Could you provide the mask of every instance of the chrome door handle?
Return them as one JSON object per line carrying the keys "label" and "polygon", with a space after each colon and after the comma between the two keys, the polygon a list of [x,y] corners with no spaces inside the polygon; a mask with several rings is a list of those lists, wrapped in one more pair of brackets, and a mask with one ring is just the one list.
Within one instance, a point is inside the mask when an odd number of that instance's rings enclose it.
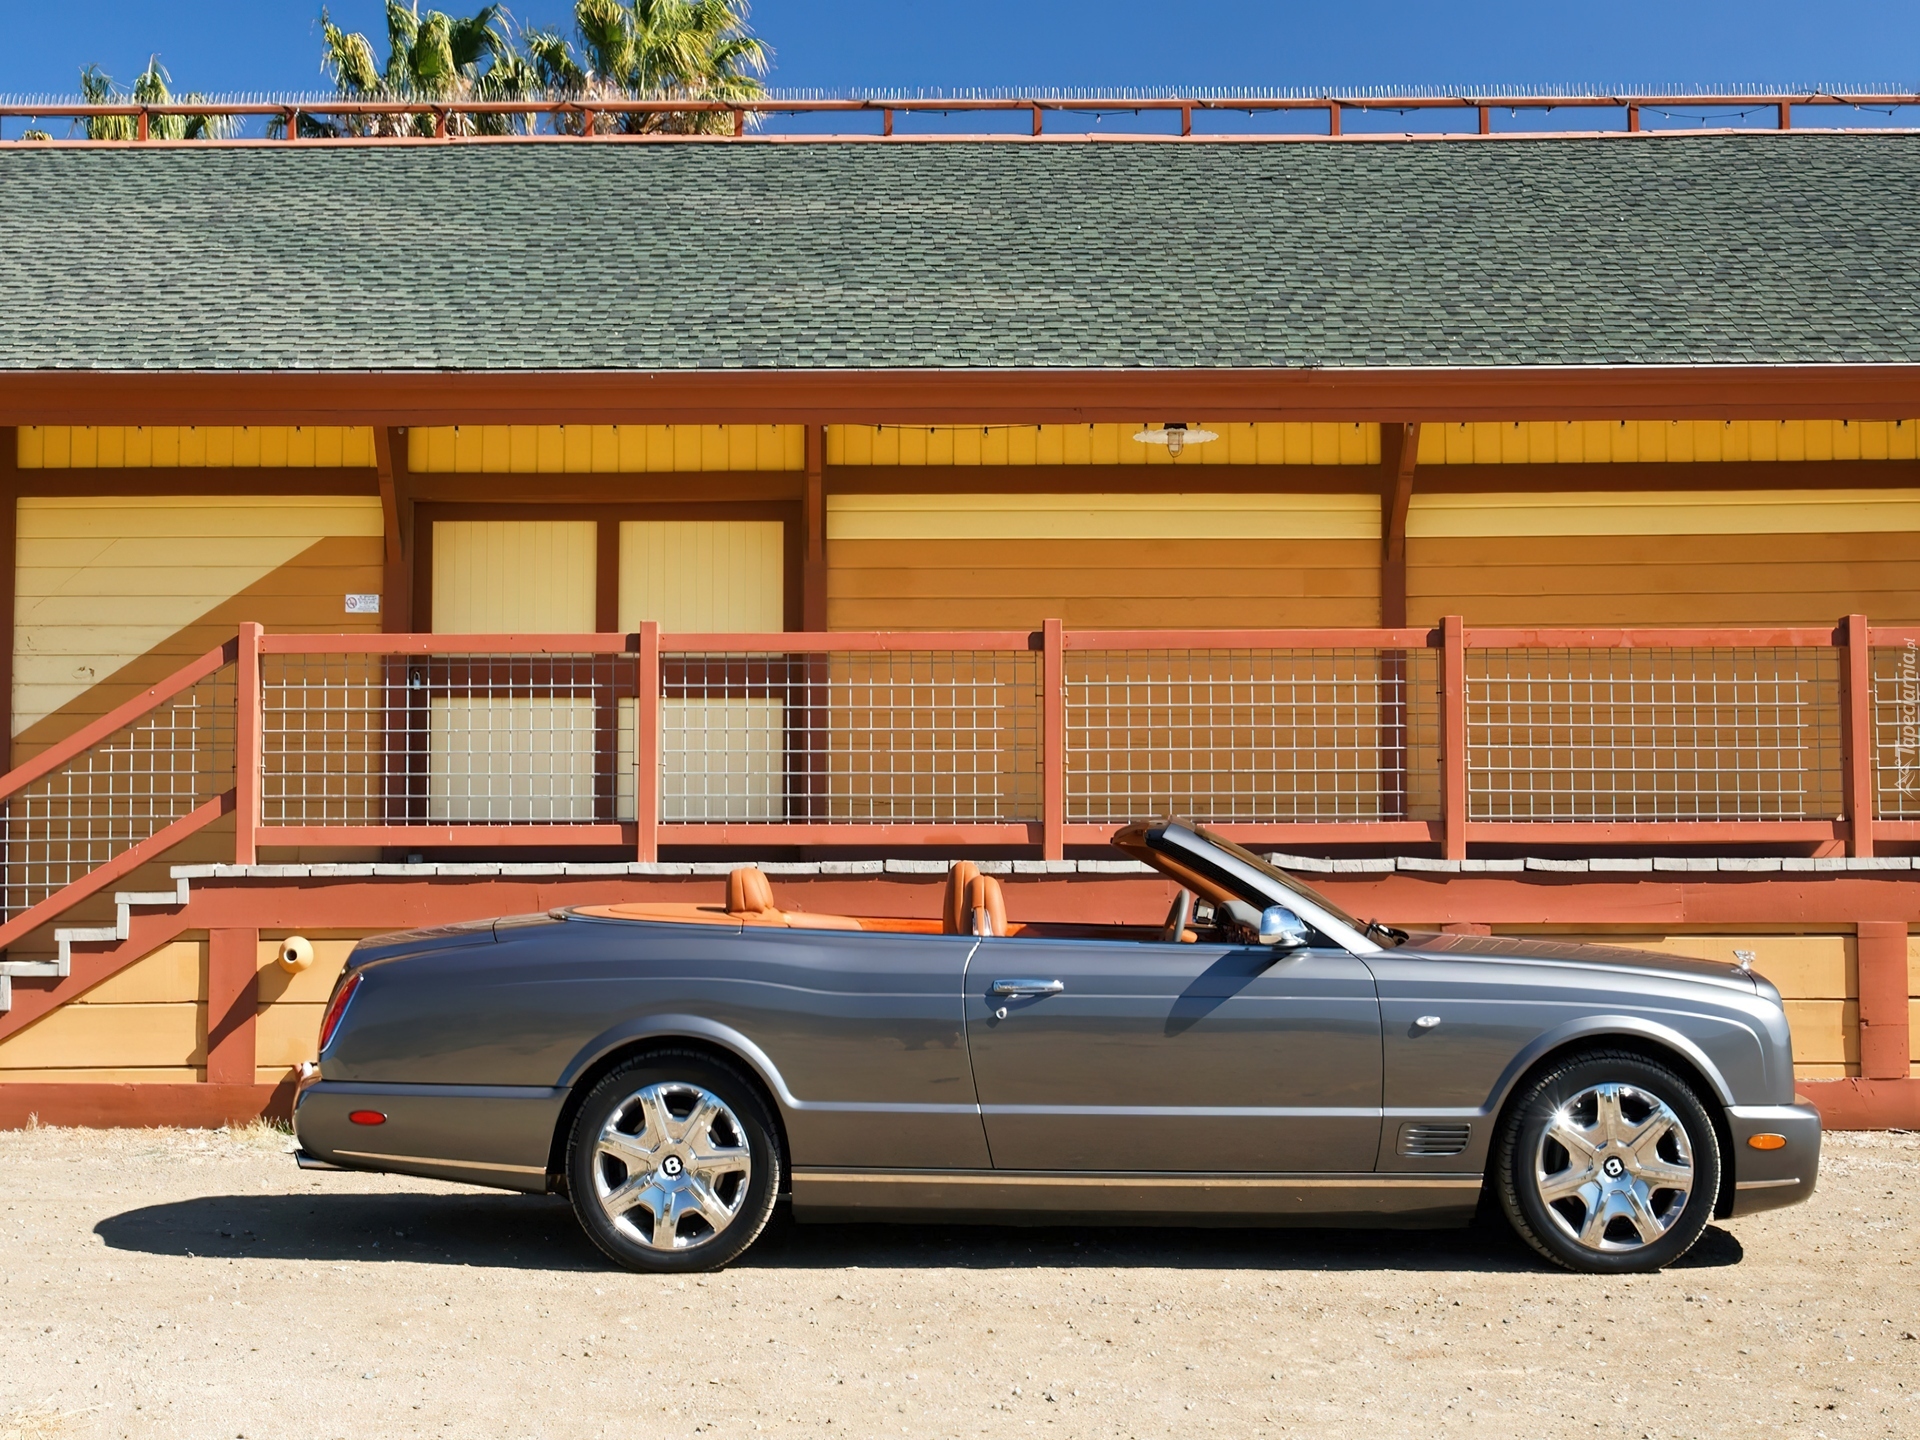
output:
{"label": "chrome door handle", "polygon": [[1034,996],[1056,994],[1064,990],[1064,983],[1058,980],[1020,979],[1003,979],[994,982],[990,988],[990,993],[997,996]]}

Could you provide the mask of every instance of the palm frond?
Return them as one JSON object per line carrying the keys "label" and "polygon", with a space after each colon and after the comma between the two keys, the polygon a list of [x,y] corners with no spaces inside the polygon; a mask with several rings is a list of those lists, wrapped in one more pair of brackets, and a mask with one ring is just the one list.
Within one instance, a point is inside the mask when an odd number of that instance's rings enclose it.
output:
{"label": "palm frond", "polygon": [[451,46],[456,66],[469,73],[475,73],[482,62],[490,59],[496,63],[516,55],[511,35],[512,17],[502,4],[487,4],[471,17],[452,19],[450,33]]}
{"label": "palm frond", "polygon": [[569,41],[554,30],[530,30],[523,33],[522,38],[528,60],[537,72],[540,88],[552,92],[577,93],[586,89],[590,76],[575,57]]}
{"label": "palm frond", "polygon": [[434,98],[449,98],[459,85],[460,71],[452,46],[452,23],[447,15],[431,10],[422,20],[409,58],[407,88],[421,95]]}
{"label": "palm frond", "polygon": [[342,95],[357,98],[373,98],[384,91],[384,78],[371,44],[364,34],[344,32],[331,22],[328,12],[322,9],[323,51],[321,69],[333,77],[337,88]]}
{"label": "palm frond", "polygon": [[[80,74],[81,94],[88,104],[110,104],[126,99],[126,95],[96,63],[82,67]],[[132,140],[137,134],[135,120],[125,116],[93,116],[76,123],[75,129],[83,129],[88,140]]]}

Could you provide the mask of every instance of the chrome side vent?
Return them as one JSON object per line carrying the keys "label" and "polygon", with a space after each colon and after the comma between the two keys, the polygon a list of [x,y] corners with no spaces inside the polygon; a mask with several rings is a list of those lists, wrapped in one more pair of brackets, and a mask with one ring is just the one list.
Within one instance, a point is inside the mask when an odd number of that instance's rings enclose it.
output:
{"label": "chrome side vent", "polygon": [[1403,1156],[1418,1157],[1459,1155],[1467,1148],[1470,1138],[1470,1125],[1463,1124],[1407,1123],[1402,1125],[1399,1132],[1398,1153]]}

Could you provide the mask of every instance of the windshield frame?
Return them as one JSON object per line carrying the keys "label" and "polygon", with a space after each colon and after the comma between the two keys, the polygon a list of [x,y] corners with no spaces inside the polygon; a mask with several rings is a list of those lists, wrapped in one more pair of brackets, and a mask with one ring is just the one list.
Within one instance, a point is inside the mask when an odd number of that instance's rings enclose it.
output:
{"label": "windshield frame", "polygon": [[[1113,838],[1116,846],[1152,864],[1162,858],[1181,869],[1202,865],[1213,881],[1248,903],[1285,906],[1341,947],[1353,953],[1378,953],[1383,948],[1367,936],[1365,924],[1346,913],[1311,887],[1255,853],[1199,825],[1178,819],[1126,827]],[[1184,886],[1187,882],[1178,874],[1162,870]]]}

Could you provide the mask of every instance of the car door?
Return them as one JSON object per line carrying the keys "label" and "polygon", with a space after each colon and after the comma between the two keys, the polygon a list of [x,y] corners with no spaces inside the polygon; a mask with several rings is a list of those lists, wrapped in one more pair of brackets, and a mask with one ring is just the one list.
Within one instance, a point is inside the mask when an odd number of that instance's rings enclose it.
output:
{"label": "car door", "polygon": [[1379,1006],[1367,965],[1343,950],[1322,947],[1286,952],[1255,946],[1012,937],[983,939],[967,968],[967,1038],[993,1164],[996,1169],[1177,1172],[1365,1172],[1374,1169],[1379,1137],[1382,1072]]}

